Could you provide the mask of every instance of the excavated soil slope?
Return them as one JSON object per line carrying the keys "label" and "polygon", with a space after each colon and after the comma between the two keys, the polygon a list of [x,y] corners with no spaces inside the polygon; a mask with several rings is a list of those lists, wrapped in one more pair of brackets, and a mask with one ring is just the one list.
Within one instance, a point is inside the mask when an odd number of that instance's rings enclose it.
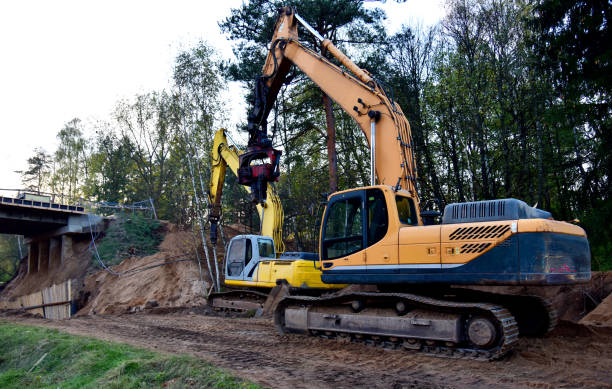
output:
{"label": "excavated soil slope", "polygon": [[92,336],[102,339],[122,342],[159,351],[175,353],[188,353],[209,361],[243,378],[274,388],[475,388],[612,388],[612,337],[608,334],[597,334],[583,326],[581,332],[571,328],[543,339],[521,339],[514,353],[500,361],[486,362],[455,360],[424,356],[407,351],[381,349],[353,343],[343,344],[335,341],[298,335],[278,335],[269,319],[227,318],[199,314],[200,310],[187,311],[161,314],[143,313],[79,317],[63,321],[52,321],[27,317],[5,316],[1,319],[54,328],[74,334]]}
{"label": "excavated soil slope", "polygon": [[582,319],[581,318],[580,324],[590,325],[595,326],[603,326],[612,327],[612,295],[609,295],[604,301]]}
{"label": "excavated soil slope", "polygon": [[[110,269],[121,276],[116,276],[103,270],[90,275],[85,279],[82,307],[77,314],[114,314],[141,310],[147,307],[163,307],[196,306],[205,304],[205,293],[210,287],[211,283],[204,253],[199,245],[200,237],[195,235],[190,231],[183,231],[173,224],[164,223],[164,239],[159,247],[159,251],[153,255],[144,257],[131,257]],[[228,242],[233,237],[247,231],[248,227],[237,224],[224,226],[225,237]],[[220,269],[225,254],[222,239],[218,239],[216,250]],[[200,276],[200,268],[196,259],[196,246],[201,262],[202,282]],[[211,264],[214,268],[211,248],[209,250]]]}
{"label": "excavated soil slope", "polygon": [[[61,266],[37,273],[27,274],[27,257],[21,264],[17,275],[0,293],[0,299],[10,299],[39,291],[43,288],[71,279],[76,281],[73,285],[81,307],[78,314],[90,314],[119,313],[143,309],[146,305],[153,306],[170,307],[200,305],[204,303],[203,297],[211,282],[199,236],[195,236],[191,231],[182,231],[176,225],[163,221],[160,230],[164,238],[156,254],[144,257],[130,257],[110,269],[122,275],[118,277],[93,267],[92,254],[89,249],[91,240],[84,236],[73,243],[73,255],[67,258]],[[225,236],[227,241],[236,235],[249,232],[248,227],[238,224],[232,224],[224,227]],[[216,246],[220,267],[225,253],[222,238]],[[198,251],[202,264],[202,278],[204,282],[200,282],[200,272],[194,247],[198,246]],[[160,266],[156,266],[166,262],[173,262]],[[212,262],[212,250],[209,250]]]}
{"label": "excavated soil slope", "polygon": [[196,244],[192,232],[179,231],[171,225],[159,247],[158,252],[153,255],[144,257],[132,257],[111,268],[113,272],[121,275],[117,276],[103,270],[86,277],[84,289],[86,304],[77,314],[97,314],[120,313],[132,310],[143,309],[145,305],[171,307],[200,305],[204,303],[205,288],[209,285],[206,279],[203,284],[200,280],[200,273],[195,253]]}

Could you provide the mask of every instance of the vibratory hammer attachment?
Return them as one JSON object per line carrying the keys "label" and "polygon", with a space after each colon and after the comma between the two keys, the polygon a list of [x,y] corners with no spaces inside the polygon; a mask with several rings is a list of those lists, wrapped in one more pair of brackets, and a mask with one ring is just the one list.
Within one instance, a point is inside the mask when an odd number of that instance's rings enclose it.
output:
{"label": "vibratory hammer attachment", "polygon": [[[250,186],[251,190],[251,199],[253,203],[263,203],[266,201],[267,187],[268,183],[278,181],[280,173],[279,168],[279,163],[282,152],[271,147],[264,147],[257,145],[249,146],[247,151],[239,156],[238,182],[242,185]],[[261,160],[269,160],[270,161],[257,164],[252,164],[252,162]]]}
{"label": "vibratory hammer attachment", "polygon": [[239,156],[238,180],[241,185],[249,186],[251,189],[251,199],[253,203],[263,204],[266,200],[268,183],[278,181],[280,173],[279,168],[280,157],[282,152],[272,147],[272,141],[268,138],[265,118],[267,117],[266,100],[270,89],[266,86],[265,77],[257,77],[254,95],[255,99],[253,107],[248,117],[248,125],[249,139],[247,147],[247,151]]}

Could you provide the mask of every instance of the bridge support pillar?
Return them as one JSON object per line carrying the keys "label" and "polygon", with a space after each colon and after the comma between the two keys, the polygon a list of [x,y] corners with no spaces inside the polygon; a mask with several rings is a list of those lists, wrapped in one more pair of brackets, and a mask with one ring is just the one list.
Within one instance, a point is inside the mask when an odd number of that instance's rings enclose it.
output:
{"label": "bridge support pillar", "polygon": [[28,267],[27,274],[30,274],[38,271],[38,242],[32,241],[29,243],[28,256]]}
{"label": "bridge support pillar", "polygon": [[38,258],[38,270],[48,272],[49,268],[49,254],[50,242],[48,238],[43,240],[39,241]]}
{"label": "bridge support pillar", "polygon": [[61,250],[60,263],[64,263],[69,256],[70,258],[73,254],[73,246],[72,237],[68,235],[62,235],[61,240]]}
{"label": "bridge support pillar", "polygon": [[49,243],[49,268],[55,268],[60,266],[62,262],[61,259],[61,242],[60,238],[50,238]]}

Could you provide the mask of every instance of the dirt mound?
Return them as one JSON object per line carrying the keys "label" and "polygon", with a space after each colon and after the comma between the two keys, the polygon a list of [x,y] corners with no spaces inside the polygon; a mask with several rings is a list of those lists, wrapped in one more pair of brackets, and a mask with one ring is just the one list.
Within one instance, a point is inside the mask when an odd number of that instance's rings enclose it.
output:
{"label": "dirt mound", "polygon": [[[73,284],[75,289],[74,297],[79,299],[79,314],[92,314],[117,313],[138,310],[147,307],[168,307],[191,306],[203,304],[205,292],[209,287],[211,281],[208,275],[208,268],[198,233],[182,230],[175,225],[165,221],[160,221],[161,226],[157,232],[163,234],[163,240],[160,244],[157,253],[143,257],[131,257],[111,268],[113,272],[121,274],[119,277],[95,267],[90,248],[91,240],[89,236],[74,237],[72,254],[61,265],[46,271],[27,274],[27,257],[23,259],[16,277],[3,287],[0,293],[0,300],[8,300],[39,291],[43,288],[71,279],[77,281]],[[226,243],[237,234],[253,233],[248,226],[239,224],[224,225]],[[224,240],[219,239],[216,249],[220,269],[224,253]],[[201,261],[203,284],[200,280],[200,269],[197,262],[196,247]],[[212,251],[209,246],[209,254],[212,262]]]}
{"label": "dirt mound", "polygon": [[191,306],[203,304],[205,292],[208,287],[207,274],[204,266],[204,284],[200,280],[200,273],[195,252],[196,243],[191,232],[180,231],[173,227],[166,234],[158,252],[152,255],[144,257],[131,257],[110,269],[121,275],[117,276],[103,270],[88,276],[85,280],[83,300],[87,303],[77,314],[98,314],[119,313],[133,311],[160,306],[165,307]]}
{"label": "dirt mound", "polygon": [[582,319],[580,320],[580,324],[595,326],[603,326],[612,327],[612,295],[610,295],[592,311]]}

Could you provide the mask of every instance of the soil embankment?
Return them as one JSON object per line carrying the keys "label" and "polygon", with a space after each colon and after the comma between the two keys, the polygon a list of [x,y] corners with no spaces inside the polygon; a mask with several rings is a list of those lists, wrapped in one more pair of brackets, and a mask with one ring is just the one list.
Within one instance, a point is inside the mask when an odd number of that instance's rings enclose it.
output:
{"label": "soil embankment", "polygon": [[116,275],[106,271],[99,271],[86,277],[83,290],[85,294],[83,301],[85,305],[77,314],[103,314],[128,312],[156,306],[168,307],[201,305],[205,303],[204,295],[209,282],[200,280],[200,273],[195,253],[197,245],[191,232],[180,231],[171,225],[166,233],[157,253],[144,257],[132,257],[111,268]]}
{"label": "soil embankment", "polygon": [[[73,280],[73,297],[79,301],[79,314],[123,313],[142,309],[146,306],[172,307],[200,305],[204,303],[205,290],[209,289],[210,281],[204,254],[199,238],[190,231],[185,231],[170,223],[162,221],[157,233],[161,234],[162,240],[156,253],[146,256],[129,256],[120,263],[109,268],[119,277],[99,268],[93,258],[93,247],[89,236],[75,237],[72,252],[61,265],[27,274],[27,257],[22,261],[17,276],[0,291],[0,300],[9,300],[39,291],[43,288],[69,280]],[[225,227],[225,236],[227,240],[238,234],[247,232],[247,227],[240,225],[230,225]],[[217,250],[220,265],[224,254],[223,241],[219,239]],[[201,260],[202,274],[197,259],[198,254]]]}
{"label": "soil embankment", "polygon": [[610,295],[592,311],[580,320],[580,324],[598,327],[608,327],[612,328],[612,295]]}

